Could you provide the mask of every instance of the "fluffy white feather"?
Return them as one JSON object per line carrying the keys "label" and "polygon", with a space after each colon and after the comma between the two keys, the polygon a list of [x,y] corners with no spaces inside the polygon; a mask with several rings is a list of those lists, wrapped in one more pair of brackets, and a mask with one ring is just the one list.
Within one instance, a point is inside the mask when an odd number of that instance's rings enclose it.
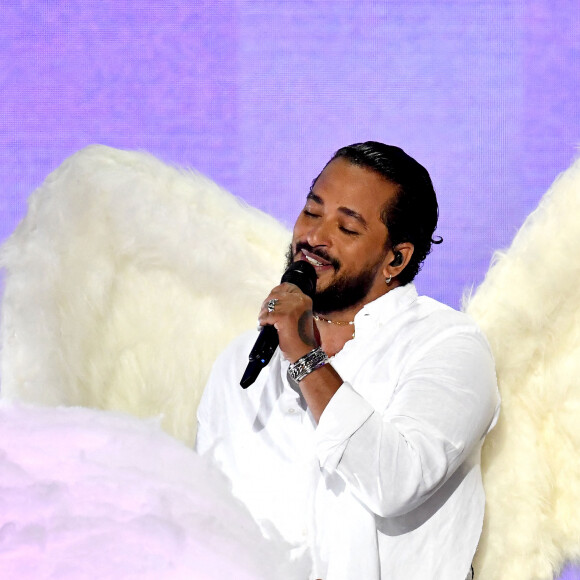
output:
{"label": "fluffy white feather", "polygon": [[484,481],[487,500],[486,521],[476,561],[476,577],[486,580],[550,580],[567,559],[580,559],[580,463],[578,459],[580,448],[580,237],[580,160],[558,177],[537,208],[528,218],[506,252],[498,254],[483,283],[467,306],[467,310],[479,323],[488,337],[495,356],[502,399],[502,414],[496,427],[486,441],[483,454]]}
{"label": "fluffy white feather", "polygon": [[63,163],[29,199],[29,213],[3,248],[0,262],[8,269],[3,305],[1,372],[3,397],[45,405],[76,405],[126,411],[143,417],[162,415],[165,430],[191,444],[195,435],[195,410],[213,360],[233,337],[256,324],[258,308],[268,290],[279,281],[289,234],[274,218],[247,206],[201,174],[176,170],[147,154],[94,146],[80,151]]}

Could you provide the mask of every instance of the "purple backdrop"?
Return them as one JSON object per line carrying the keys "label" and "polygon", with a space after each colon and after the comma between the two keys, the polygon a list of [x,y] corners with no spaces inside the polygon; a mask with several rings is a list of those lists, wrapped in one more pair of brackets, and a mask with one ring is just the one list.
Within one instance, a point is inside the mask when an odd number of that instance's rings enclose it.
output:
{"label": "purple backdrop", "polygon": [[[4,1],[0,9],[0,173],[0,239],[4,239],[24,215],[27,195],[68,155],[90,143],[148,150],[167,161],[195,167],[235,193],[291,226],[313,178],[336,148],[355,141],[373,139],[400,145],[430,169],[442,207],[439,233],[446,241],[433,252],[418,280],[419,290],[457,307],[464,288],[481,282],[493,251],[506,246],[556,175],[572,162],[580,139],[580,6],[577,0],[438,0],[393,1],[359,0],[232,0],[165,3],[149,1],[82,0]],[[571,568],[566,578],[580,578]]]}
{"label": "purple backdrop", "polygon": [[196,167],[236,194],[292,225],[310,182],[336,148],[351,142],[373,138],[402,146],[430,169],[440,199],[443,245],[435,249],[418,281],[419,289],[457,307],[463,289],[481,281],[494,250],[504,247],[555,176],[570,164],[580,139],[580,66],[580,10],[576,0],[465,2],[461,0],[399,2],[339,1],[204,0],[191,5],[126,2],[51,1],[2,3],[0,134],[1,177],[0,238],[4,238],[24,214],[26,196],[69,154],[90,143],[148,150],[168,161]]}

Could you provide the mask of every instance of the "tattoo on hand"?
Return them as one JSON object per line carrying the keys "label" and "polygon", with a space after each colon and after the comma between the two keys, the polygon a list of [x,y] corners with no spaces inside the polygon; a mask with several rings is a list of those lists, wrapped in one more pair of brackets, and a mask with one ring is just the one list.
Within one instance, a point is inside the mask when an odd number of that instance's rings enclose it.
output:
{"label": "tattoo on hand", "polygon": [[317,346],[312,332],[312,310],[306,310],[300,317],[298,321],[298,333],[300,338],[304,343],[313,348]]}

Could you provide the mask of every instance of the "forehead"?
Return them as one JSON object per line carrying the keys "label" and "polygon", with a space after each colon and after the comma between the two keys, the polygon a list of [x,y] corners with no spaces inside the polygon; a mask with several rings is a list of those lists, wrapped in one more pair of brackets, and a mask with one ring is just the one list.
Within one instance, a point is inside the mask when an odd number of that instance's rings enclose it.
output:
{"label": "forehead", "polygon": [[375,215],[380,219],[381,212],[386,203],[391,202],[397,194],[398,186],[388,181],[377,172],[366,167],[355,165],[343,158],[338,158],[331,161],[320,174],[312,188],[312,192],[321,199],[322,203],[330,208],[335,207],[341,207],[350,209],[359,213],[368,219]]}

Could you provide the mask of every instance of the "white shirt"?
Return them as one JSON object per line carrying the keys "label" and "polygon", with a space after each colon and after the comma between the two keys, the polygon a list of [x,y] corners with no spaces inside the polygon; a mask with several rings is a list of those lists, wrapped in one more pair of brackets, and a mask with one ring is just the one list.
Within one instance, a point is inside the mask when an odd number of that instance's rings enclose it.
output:
{"label": "white shirt", "polygon": [[272,526],[299,549],[309,546],[314,563],[312,577],[327,580],[465,580],[481,533],[485,501],[480,472],[480,452],[483,439],[497,419],[499,403],[493,359],[485,338],[470,317],[426,297],[418,297],[413,284],[393,290],[361,309],[355,319],[355,335],[330,362],[344,381],[325,409],[317,426],[298,391],[290,385],[286,376],[288,365],[278,351],[253,385],[246,390],[238,386],[257,332],[243,334],[217,359],[199,408],[197,451],[210,455],[231,480],[234,494],[243,500],[266,533]]}

